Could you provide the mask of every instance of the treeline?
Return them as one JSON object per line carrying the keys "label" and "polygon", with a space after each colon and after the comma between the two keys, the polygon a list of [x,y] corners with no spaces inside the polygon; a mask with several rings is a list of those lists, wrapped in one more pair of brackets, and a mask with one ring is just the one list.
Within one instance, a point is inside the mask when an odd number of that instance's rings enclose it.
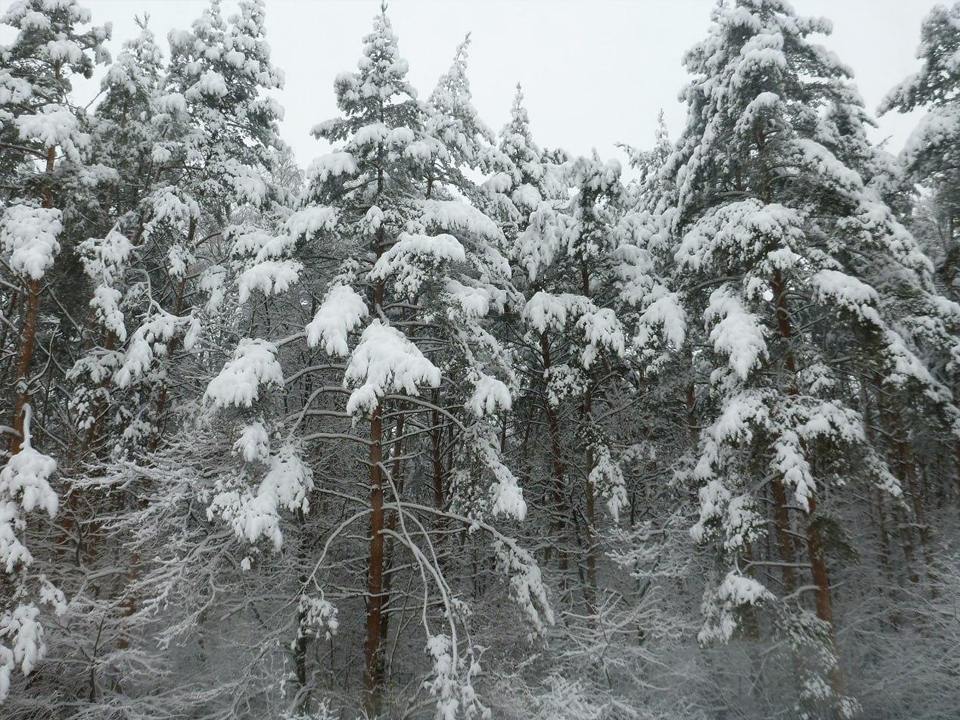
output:
{"label": "treeline", "polygon": [[[412,87],[384,6],[375,17],[355,70],[336,77],[337,115],[312,131],[332,149],[302,172],[277,131],[282,110],[268,94],[283,85],[264,35],[264,0],[242,0],[229,18],[216,1],[162,49],[146,22],[113,60],[103,47],[110,34],[73,0],[17,0],[1,17],[14,39],[0,50],[0,359],[4,452],[0,491],[0,710],[7,719],[494,718],[565,720],[790,718],[955,719],[960,711],[960,410],[960,5],[935,8],[921,27],[920,72],[892,90],[879,111],[926,110],[900,157],[869,141],[871,118],[843,61],[819,44],[830,22],[797,15],[785,0],[725,0],[716,5],[708,35],[685,55],[687,124],[675,142],[662,125],[650,150],[627,149],[631,166],[536,144],[519,86],[507,126],[494,134],[473,108],[467,74],[469,36],[426,98]],[[102,91],[90,108],[76,106],[70,83],[104,65]]]}

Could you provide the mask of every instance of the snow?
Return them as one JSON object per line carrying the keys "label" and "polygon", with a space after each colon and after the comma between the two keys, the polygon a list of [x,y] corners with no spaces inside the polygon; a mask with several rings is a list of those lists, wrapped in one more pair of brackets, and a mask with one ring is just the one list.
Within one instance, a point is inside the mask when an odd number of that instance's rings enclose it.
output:
{"label": "snow", "polygon": [[709,212],[684,235],[674,258],[681,267],[697,271],[723,262],[722,252],[749,261],[759,257],[773,242],[788,247],[804,240],[803,218],[798,211],[776,203],[765,204],[753,198],[726,204]]}
{"label": "snow", "polygon": [[356,174],[358,166],[355,158],[350,152],[340,151],[326,154],[315,159],[311,164],[308,170],[308,177],[318,183],[324,183],[331,179],[336,179],[344,175],[352,175]]}
{"label": "snow", "polygon": [[501,460],[499,454],[490,442],[484,442],[481,451],[481,459],[494,476],[495,480],[490,490],[492,500],[491,507],[491,513],[495,516],[504,516],[521,522],[526,518],[527,508],[519,482],[511,471]]}
{"label": "snow", "polygon": [[261,385],[272,385],[283,388],[283,376],[281,367],[276,358],[276,346],[264,340],[243,338],[233,354],[232,359],[226,363],[220,373],[209,382],[203,399],[211,402],[218,408],[233,406],[249,407],[258,399]]}
{"label": "snow", "polygon": [[581,313],[589,302],[585,297],[568,293],[554,294],[543,291],[537,291],[527,302],[523,311],[524,317],[537,332],[544,332],[548,329],[563,330],[568,321]]}
{"label": "snow", "polygon": [[178,328],[190,319],[182,318],[160,311],[146,320],[132,335],[121,366],[114,374],[114,381],[120,387],[128,387],[133,380],[142,376],[150,366],[155,355],[162,355],[165,351],[166,344],[172,339]]}
{"label": "snow", "polygon": [[80,62],[83,55],[83,50],[77,42],[67,39],[61,39],[48,41],[45,47],[47,55],[52,62],[59,63],[69,63],[74,64]]}
{"label": "snow", "polygon": [[790,429],[785,429],[776,439],[773,445],[774,460],[770,464],[782,479],[785,485],[795,488],[795,496],[798,503],[805,511],[809,511],[809,502],[814,497],[816,490],[816,483],[800,442],[800,437],[796,432]]}
{"label": "snow", "polygon": [[372,412],[385,394],[403,392],[415,396],[419,395],[419,386],[439,387],[442,374],[402,332],[376,319],[371,322],[364,331],[357,346],[350,357],[344,377],[344,385],[355,387],[348,400],[346,410],[351,414],[359,411]]}
{"label": "snow", "polygon": [[183,338],[183,346],[185,350],[190,351],[195,347],[200,338],[202,330],[202,326],[198,318],[194,316],[191,316],[188,323],[188,326]]}
{"label": "snow", "polygon": [[489,288],[468,286],[453,278],[448,278],[444,288],[451,297],[451,301],[469,318],[478,318],[486,316],[489,312],[492,298]]}
{"label": "snow", "polygon": [[30,512],[35,509],[43,509],[52,517],[57,513],[58,500],[48,481],[57,468],[57,464],[54,459],[35,450],[26,438],[19,452],[11,457],[0,473],[0,495],[11,498],[19,498],[20,504],[24,511]]}
{"label": "snow", "polygon": [[730,493],[723,483],[714,478],[710,480],[698,490],[699,508],[699,514],[697,522],[690,528],[690,535],[695,542],[702,543],[708,538],[710,525],[723,517],[725,508],[730,501]]}
{"label": "snow", "polygon": [[145,225],[143,235],[145,239],[149,239],[155,230],[167,223],[185,233],[187,232],[191,221],[199,216],[199,208],[195,200],[189,197],[181,198],[176,189],[170,186],[164,186],[152,192],[147,201],[152,209],[149,219]]}
{"label": "snow", "polygon": [[313,597],[305,594],[300,597],[299,609],[303,618],[299,629],[301,633],[308,633],[318,637],[322,636],[329,641],[337,632],[339,628],[338,611],[334,605],[322,597]]}
{"label": "snow", "polygon": [[38,619],[40,610],[32,603],[20,603],[11,611],[5,611],[0,617],[0,637],[10,638],[14,639],[12,651],[0,644],[0,703],[6,698],[9,692],[11,671],[18,665],[24,675],[28,675],[45,655],[47,648],[42,627]]}
{"label": "snow", "polygon": [[555,621],[554,613],[547,597],[547,593],[540,570],[530,553],[511,542],[498,538],[492,545],[497,557],[497,570],[509,578],[510,595],[524,613],[527,619],[538,633],[543,633],[547,626],[553,625]]}
{"label": "snow", "polygon": [[596,308],[591,305],[586,313],[585,311],[575,325],[582,332],[586,345],[581,352],[581,363],[585,369],[589,369],[593,364],[602,348],[615,356],[623,356],[625,349],[625,339],[623,329],[613,309],[609,308]]}
{"label": "snow", "polygon": [[874,324],[880,324],[880,317],[875,307],[880,297],[875,289],[859,279],[838,270],[820,270],[811,277],[811,284],[814,289],[815,299],[824,304],[834,304],[858,315],[861,319],[869,321]]}
{"label": "snow", "polygon": [[628,505],[628,498],[626,484],[621,467],[613,458],[609,448],[605,445],[600,445],[594,449],[595,464],[588,474],[588,481],[595,489],[599,496],[605,498],[607,508],[615,523],[619,521],[619,515],[621,510]]}
{"label": "snow", "polygon": [[503,234],[497,224],[485,214],[479,210],[461,201],[455,200],[444,201],[438,200],[429,200],[424,203],[422,211],[421,220],[426,226],[435,226],[442,230],[452,232],[464,232],[494,243],[503,242]]}
{"label": "snow", "polygon": [[414,297],[419,291],[424,281],[434,274],[431,270],[444,262],[466,262],[466,252],[462,244],[453,236],[445,233],[435,235],[401,232],[398,237],[396,243],[379,257],[368,275],[370,280],[385,280],[392,276],[394,280],[394,288],[398,294]]}
{"label": "snow", "polygon": [[327,293],[313,319],[306,327],[308,346],[313,347],[323,343],[324,350],[328,355],[345,356],[348,352],[348,335],[359,326],[361,322],[368,314],[366,303],[360,295],[349,286],[337,284],[333,286]]}
{"label": "snow", "polygon": [[243,427],[240,436],[234,446],[234,451],[240,454],[247,463],[264,462],[269,456],[269,438],[266,428],[259,420]]}
{"label": "snow", "polygon": [[0,105],[14,105],[21,104],[31,97],[33,89],[30,83],[24,79],[11,76],[8,71],[0,70]]}
{"label": "snow", "polygon": [[293,260],[266,260],[255,265],[242,272],[238,279],[239,299],[240,303],[246,303],[253,291],[259,291],[266,296],[277,295],[287,291],[290,287],[299,281],[300,274],[303,268],[300,262]]}
{"label": "snow", "polygon": [[515,188],[511,194],[511,198],[518,208],[529,210],[536,208],[542,201],[543,199],[538,189],[534,186],[530,184],[521,184]]}
{"label": "snow", "polygon": [[30,552],[17,536],[17,532],[22,530],[25,522],[21,514],[43,509],[52,518],[56,515],[59,503],[57,495],[50,484],[50,479],[57,469],[57,464],[54,459],[36,450],[32,445],[31,425],[32,409],[28,403],[24,407],[23,436],[20,450],[10,458],[0,472],[0,562],[7,574],[11,574],[19,566],[29,565],[33,560]]}
{"label": "snow", "polygon": [[175,92],[162,95],[156,99],[157,109],[161,112],[175,115],[182,114],[186,114],[187,110],[186,98],[181,94]]}
{"label": "snow", "polygon": [[115,229],[111,229],[104,238],[90,238],[80,243],[78,249],[87,275],[92,279],[109,285],[116,280],[129,259],[132,251],[132,246],[128,238],[123,234]]}
{"label": "snow", "polygon": [[283,543],[283,535],[280,526],[279,510],[309,512],[307,495],[313,488],[313,472],[289,446],[284,446],[278,454],[269,458],[268,469],[254,492],[248,488],[224,487],[214,495],[206,512],[210,520],[218,516],[229,523],[238,539],[250,543],[255,543],[262,538],[270,539],[275,551],[279,551]]}
{"label": "snow", "polygon": [[643,311],[638,321],[638,331],[635,342],[642,347],[646,344],[651,334],[651,328],[658,327],[667,341],[677,349],[682,345],[686,336],[687,326],[687,318],[679,296],[675,293],[667,293],[655,298]]}
{"label": "snow", "polygon": [[270,188],[264,177],[264,172],[263,168],[242,163],[232,158],[228,158],[221,166],[225,179],[233,189],[237,201],[249,203],[255,206],[261,206],[265,203]]}
{"label": "snow", "polygon": [[14,122],[21,140],[40,143],[45,148],[61,148],[72,161],[79,162],[79,151],[89,144],[89,136],[79,131],[79,123],[76,115],[68,107],[50,104],[44,106],[38,114],[23,114],[15,117]]}
{"label": "snow", "polygon": [[126,339],[126,331],[123,313],[119,307],[122,296],[120,292],[114,288],[99,285],[94,291],[94,295],[89,304],[95,311],[98,319],[106,329],[114,333],[122,344]]}
{"label": "snow", "polygon": [[859,174],[849,168],[818,142],[807,138],[795,138],[792,142],[795,161],[804,169],[812,172],[819,176],[820,182],[833,184],[841,191],[854,195],[863,191],[863,182]]}
{"label": "snow", "polygon": [[715,323],[710,332],[710,339],[716,352],[727,355],[729,366],[741,380],[745,380],[767,354],[767,349],[763,329],[756,315],[747,312],[734,292],[725,286],[712,292],[704,315],[705,323]]}
{"label": "snow", "polygon": [[205,305],[205,310],[209,313],[213,313],[219,308],[225,297],[225,285],[226,269],[219,265],[214,265],[207,268],[200,274],[199,285],[200,290],[208,295],[208,299]]}
{"label": "snow", "polygon": [[0,243],[10,256],[9,261],[10,267],[19,274],[34,280],[40,280],[53,265],[60,248],[57,238],[63,229],[60,211],[56,209],[38,208],[25,205],[11,205],[5,209],[0,220]]}
{"label": "snow", "polygon": [[511,409],[512,401],[510,390],[504,382],[492,376],[481,374],[474,382],[474,390],[470,397],[465,404],[466,409],[473,413],[478,418],[493,415],[499,410],[507,411]]}
{"label": "snow", "polygon": [[186,91],[185,96],[187,100],[198,100],[204,95],[220,98],[224,96],[229,92],[224,78],[221,74],[212,70],[206,70],[190,88]]}
{"label": "snow", "polygon": [[712,642],[726,642],[730,640],[738,626],[736,611],[745,606],[754,606],[773,599],[773,595],[759,582],[736,571],[730,571],[708,599],[704,601],[704,612],[707,620],[698,635],[698,640],[703,646]]}
{"label": "snow", "polygon": [[397,242],[378,259],[370,273],[371,279],[383,279],[400,270],[404,264],[415,259],[424,259],[437,263],[442,261],[457,262],[464,262],[466,258],[464,247],[454,236],[444,233],[433,235],[403,232],[397,237]]}
{"label": "snow", "polygon": [[284,224],[285,229],[290,237],[297,239],[305,237],[309,238],[321,231],[333,231],[338,218],[338,212],[333,208],[318,206],[312,206],[293,212]]}
{"label": "snow", "polygon": [[171,276],[178,279],[184,279],[190,266],[195,262],[195,258],[190,250],[181,244],[177,243],[170,247],[168,254],[168,268]]}
{"label": "snow", "polygon": [[231,255],[239,257],[252,256],[258,259],[266,259],[283,253],[273,253],[273,249],[278,239],[274,235],[261,229],[238,226],[232,226],[225,232],[225,236],[235,238],[230,250]]}

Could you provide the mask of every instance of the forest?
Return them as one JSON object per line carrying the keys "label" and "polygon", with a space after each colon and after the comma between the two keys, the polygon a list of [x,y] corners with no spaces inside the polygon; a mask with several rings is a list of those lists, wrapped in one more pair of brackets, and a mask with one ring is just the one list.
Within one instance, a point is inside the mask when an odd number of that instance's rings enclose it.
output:
{"label": "forest", "polygon": [[[469,35],[433,88],[412,88],[388,6],[371,4],[372,25],[332,87],[339,113],[312,129],[325,153],[304,170],[279,134],[281,71],[271,62],[265,0],[239,0],[234,14],[217,1],[160,41],[144,17],[114,58],[104,49],[111,31],[75,0],[15,0],[1,14],[10,42],[0,47],[0,711],[3,720],[356,720],[761,720],[957,720],[960,707],[960,3],[935,7],[916,29],[917,74],[895,79],[880,108],[866,108],[849,67],[823,44],[831,22],[798,14],[786,0],[718,0],[706,36],[684,54],[686,125],[675,139],[662,127],[646,148],[624,147],[629,163],[537,145],[519,85],[506,126],[495,132],[477,115],[468,78]],[[875,115],[900,111],[921,118],[901,153],[870,140]],[[102,75],[97,102],[79,105],[74,84]]]}

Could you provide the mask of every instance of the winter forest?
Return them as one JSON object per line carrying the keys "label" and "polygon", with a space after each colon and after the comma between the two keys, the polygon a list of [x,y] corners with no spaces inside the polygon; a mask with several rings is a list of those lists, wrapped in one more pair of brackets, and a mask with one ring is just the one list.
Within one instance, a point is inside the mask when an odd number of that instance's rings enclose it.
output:
{"label": "winter forest", "polygon": [[[10,40],[0,47],[0,711],[3,720],[423,720],[688,720],[785,719],[956,720],[960,710],[960,4],[935,7],[911,35],[919,45],[916,76],[894,79],[880,108],[866,107],[844,60],[822,46],[830,21],[798,14],[786,0],[718,0],[706,35],[684,54],[686,125],[676,138],[663,126],[646,148],[625,147],[629,164],[537,144],[519,85],[506,126],[492,131],[471,102],[468,35],[433,88],[412,88],[388,7],[370,3],[371,25],[331,89],[340,112],[312,129],[327,152],[303,169],[279,134],[281,70],[272,64],[264,0],[242,0],[227,12],[218,1],[161,40],[145,17],[114,58],[104,50],[111,28],[75,0],[15,0],[0,12]],[[875,115],[915,111],[922,120],[897,155],[870,140]],[[78,104],[73,85],[100,72],[97,102]]]}

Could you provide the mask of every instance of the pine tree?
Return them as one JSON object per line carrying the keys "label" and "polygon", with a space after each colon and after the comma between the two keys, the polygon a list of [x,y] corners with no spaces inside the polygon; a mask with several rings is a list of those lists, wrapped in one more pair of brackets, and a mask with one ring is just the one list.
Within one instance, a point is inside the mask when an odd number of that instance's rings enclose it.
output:
{"label": "pine tree", "polygon": [[943,259],[939,271],[955,299],[958,256],[956,237],[960,207],[960,178],[958,174],[957,141],[960,125],[957,101],[957,89],[960,84],[960,63],[956,60],[960,41],[960,2],[949,6],[936,6],[923,21],[920,45],[916,54],[922,61],[921,69],[891,90],[880,106],[881,114],[894,109],[905,112],[923,108],[928,112],[908,140],[901,155],[911,180],[925,184],[934,192],[935,214]]}
{"label": "pine tree", "polygon": [[[435,597],[444,611],[438,618],[424,606],[424,631],[433,668],[426,684],[444,718],[483,711],[470,683],[477,666],[469,636],[464,635],[465,610],[440,560],[443,540],[424,528],[443,529],[439,519],[477,525],[492,539],[496,556],[534,620],[551,615],[530,556],[487,522],[498,515],[522,519],[526,508],[517,481],[499,458],[496,413],[511,406],[512,369],[502,347],[485,328],[487,317],[513,301],[505,260],[497,250],[503,241],[496,224],[458,197],[464,148],[455,117],[439,117],[446,105],[423,106],[406,80],[406,66],[384,11],[365,40],[359,72],[338,76],[335,89],[342,116],[316,127],[315,134],[333,144],[333,151],[312,165],[308,201],[285,220],[280,238],[251,241],[268,254],[271,248],[289,248],[291,263],[312,262],[317,276],[330,278],[305,332],[276,342],[255,338],[242,340],[232,360],[208,387],[207,397],[217,405],[250,406],[262,385],[284,386],[289,397],[304,403],[295,423],[281,431],[304,446],[325,441],[352,441],[368,452],[356,465],[367,468],[369,501],[352,520],[370,518],[365,597],[364,680],[368,713],[381,711],[387,670],[383,644],[390,636],[400,554],[419,569],[425,597]],[[251,527],[243,518],[262,514],[268,498],[248,498],[225,486],[217,489],[210,510],[230,520],[238,530]],[[328,360],[309,358],[283,380],[280,347],[305,336],[307,347],[321,349]],[[428,459],[434,466],[432,493],[422,499],[404,482],[409,470]],[[461,452],[450,465],[437,450],[437,439],[461,443]],[[288,281],[251,282],[269,295],[287,291]],[[320,246],[340,264],[326,269],[310,256]],[[366,437],[351,434],[343,419],[370,423]],[[329,380],[337,377],[349,391],[344,404]],[[335,572],[321,562],[304,584],[319,583],[318,572]],[[236,377],[250,378],[242,393],[235,392]],[[265,428],[267,438],[281,429],[276,425]],[[247,426],[240,438],[252,436],[255,426]],[[345,492],[326,485],[315,492]],[[286,494],[270,492],[275,503]],[[329,536],[333,543],[346,526]],[[250,269],[261,273],[266,261]],[[245,539],[255,542],[259,530]],[[421,394],[431,388],[430,401]]]}
{"label": "pine tree", "polygon": [[[686,287],[687,315],[703,315],[712,361],[706,364],[711,408],[689,476],[700,483],[700,518],[692,532],[698,541],[715,538],[732,567],[708,595],[702,641],[730,639],[736,613],[765,602],[776,608],[779,626],[801,653],[800,701],[845,716],[855,712],[858,704],[846,696],[835,648],[835,622],[829,565],[832,548],[826,539],[840,532],[837,542],[846,543],[831,506],[840,502],[852,452],[861,457],[859,476],[898,496],[901,491],[878,450],[864,435],[855,387],[866,378],[878,375],[880,383],[911,390],[925,412],[955,413],[949,394],[930,374],[892,318],[882,282],[891,273],[904,274],[916,286],[930,288],[928,262],[877,192],[831,148],[820,112],[851,107],[847,70],[807,36],[830,31],[826,21],[798,17],[780,0],[747,0],[717,7],[709,37],[689,51],[685,63],[694,77],[684,94],[691,119],[665,171],[676,187],[669,223],[677,241],[675,282]],[[777,557],[761,561],[757,548],[766,531],[765,502],[771,502]],[[762,567],[781,568],[779,599],[757,577]],[[814,595],[812,615],[803,601],[808,588]],[[802,584],[799,571],[810,568],[812,585]],[[875,261],[884,263],[884,278],[873,275]],[[862,123],[856,112],[846,112],[846,121]]]}
{"label": "pine tree", "polygon": [[[39,417],[31,404],[43,378],[35,375],[34,357],[45,332],[40,325],[45,286],[61,282],[53,271],[58,256],[77,236],[85,201],[78,189],[85,186],[87,191],[109,175],[103,168],[87,164],[88,137],[84,112],[70,104],[71,79],[91,76],[95,63],[108,59],[102,45],[109,36],[109,27],[88,27],[91,14],[71,0],[55,3],[32,0],[11,5],[0,21],[17,32],[13,43],[0,49],[0,142],[4,193],[0,231],[6,267],[12,271],[2,300],[9,316],[20,310],[23,318],[18,339],[4,334],[2,342],[15,341],[15,363],[7,371],[13,393],[11,399],[10,456],[0,475],[0,558],[11,581],[3,584],[0,637],[10,645],[0,644],[0,702],[7,697],[16,667],[26,676],[31,673],[46,653],[45,633],[36,599],[59,614],[66,608],[63,593],[34,564],[37,559],[28,547],[26,513],[43,508],[52,518],[58,511],[59,499],[50,482],[58,462],[38,450],[49,415],[45,403]],[[49,360],[53,350],[44,350]]]}

